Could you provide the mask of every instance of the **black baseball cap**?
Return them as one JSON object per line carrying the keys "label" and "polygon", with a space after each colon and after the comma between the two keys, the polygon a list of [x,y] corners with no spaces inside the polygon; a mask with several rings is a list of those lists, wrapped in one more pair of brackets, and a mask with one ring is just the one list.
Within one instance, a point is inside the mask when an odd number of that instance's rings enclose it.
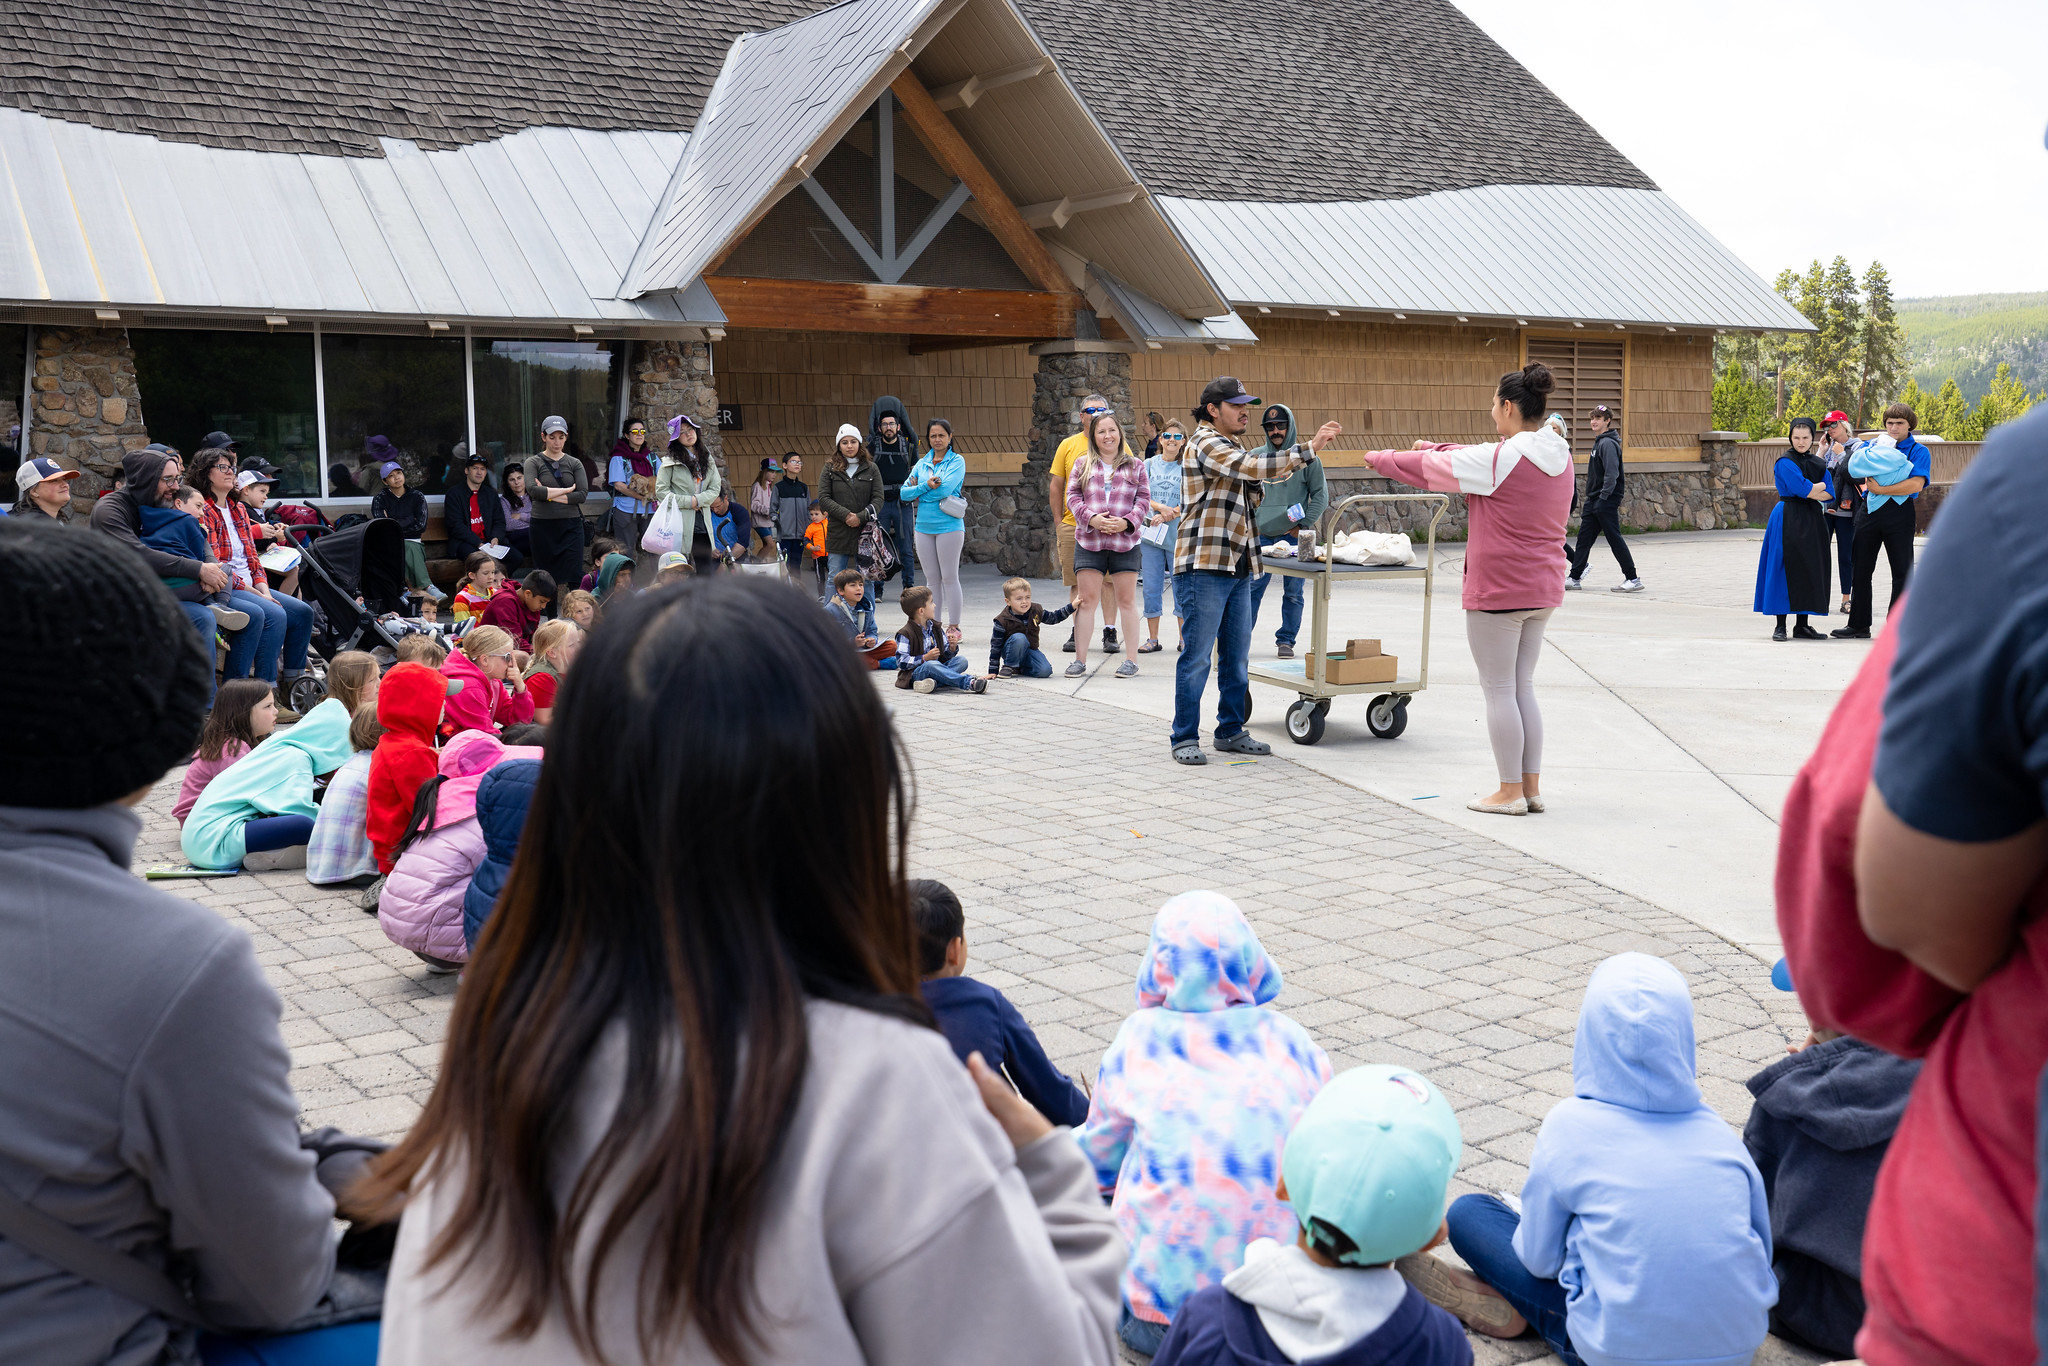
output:
{"label": "black baseball cap", "polygon": [[223,431],[214,431],[209,433],[200,441],[197,450],[203,451],[217,449],[234,449],[237,443],[229,434]]}
{"label": "black baseball cap", "polygon": [[1241,405],[1258,404],[1260,400],[1246,391],[1241,381],[1233,375],[1215,378],[1205,387],[1197,408],[1197,415],[1205,415],[1209,406],[1218,403]]}
{"label": "black baseball cap", "polygon": [[260,474],[273,481],[280,472],[277,466],[260,456],[245,457],[240,463],[239,470],[246,472],[252,471]]}

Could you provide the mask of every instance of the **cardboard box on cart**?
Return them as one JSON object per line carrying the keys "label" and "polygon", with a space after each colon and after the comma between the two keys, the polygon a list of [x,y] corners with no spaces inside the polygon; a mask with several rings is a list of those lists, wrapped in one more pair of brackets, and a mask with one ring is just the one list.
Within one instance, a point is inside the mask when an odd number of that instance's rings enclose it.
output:
{"label": "cardboard box on cart", "polygon": [[[1352,658],[1348,652],[1344,654],[1330,653],[1323,682],[1341,685],[1385,683],[1396,681],[1398,670],[1398,657],[1381,654]],[[1305,658],[1305,676],[1316,678],[1316,653],[1310,650]]]}

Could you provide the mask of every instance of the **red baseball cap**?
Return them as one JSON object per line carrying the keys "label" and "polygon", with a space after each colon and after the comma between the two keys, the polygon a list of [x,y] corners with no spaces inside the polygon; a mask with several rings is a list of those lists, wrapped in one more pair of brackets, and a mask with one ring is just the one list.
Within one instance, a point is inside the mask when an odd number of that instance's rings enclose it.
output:
{"label": "red baseball cap", "polygon": [[1823,425],[1831,425],[1837,422],[1846,422],[1850,420],[1847,414],[1840,410],[1834,410],[1829,412],[1823,420]]}

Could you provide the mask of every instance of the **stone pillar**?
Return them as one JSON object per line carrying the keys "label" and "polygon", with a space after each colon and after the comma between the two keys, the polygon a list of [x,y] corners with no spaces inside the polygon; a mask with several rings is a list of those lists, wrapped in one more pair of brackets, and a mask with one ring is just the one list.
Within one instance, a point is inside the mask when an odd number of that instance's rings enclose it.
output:
{"label": "stone pillar", "polygon": [[1705,489],[1710,505],[1695,520],[1701,529],[1741,527],[1747,522],[1746,500],[1741,487],[1740,467],[1736,443],[1747,440],[1747,433],[1714,431],[1701,434],[1702,461],[1705,466]]}
{"label": "stone pillar", "polygon": [[1137,427],[1131,405],[1131,360],[1127,348],[1119,344],[1077,339],[1046,343],[1032,348],[1039,361],[1034,380],[1032,425],[1027,437],[1027,457],[1014,492],[1014,510],[1000,522],[995,560],[1003,574],[1046,578],[1058,574],[1055,540],[1047,480],[1058,444],[1079,428],[1081,399],[1098,392],[1110,401],[1135,446]]}
{"label": "stone pillar", "polygon": [[717,400],[709,341],[654,340],[633,342],[626,419],[646,422],[651,443],[658,450],[667,447],[666,422],[677,413],[689,414],[702,425],[702,441],[724,467],[721,438],[717,426]]}
{"label": "stone pillar", "polygon": [[34,396],[29,425],[31,453],[84,472],[72,485],[74,516],[86,516],[101,491],[120,482],[122,455],[148,444],[131,350],[124,328],[38,328],[32,385]]}

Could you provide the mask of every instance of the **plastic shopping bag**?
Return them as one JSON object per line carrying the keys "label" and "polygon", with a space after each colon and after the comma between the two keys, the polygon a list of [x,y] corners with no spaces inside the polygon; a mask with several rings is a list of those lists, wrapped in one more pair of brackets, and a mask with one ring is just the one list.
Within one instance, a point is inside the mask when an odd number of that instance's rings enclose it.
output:
{"label": "plastic shopping bag", "polygon": [[687,523],[686,516],[676,495],[670,494],[665,497],[651,520],[647,530],[641,537],[640,548],[649,554],[660,555],[679,549],[682,544]]}

